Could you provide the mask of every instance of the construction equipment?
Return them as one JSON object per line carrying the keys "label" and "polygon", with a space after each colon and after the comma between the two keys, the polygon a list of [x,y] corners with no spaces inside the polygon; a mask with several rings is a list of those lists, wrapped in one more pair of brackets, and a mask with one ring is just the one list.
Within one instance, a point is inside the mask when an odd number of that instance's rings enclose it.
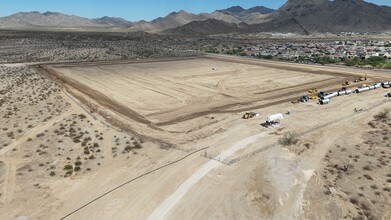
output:
{"label": "construction equipment", "polygon": [[312,100],[314,99],[318,99],[318,96],[314,94],[311,94],[307,97]]}
{"label": "construction equipment", "polygon": [[367,111],[369,109],[364,107],[362,108],[354,108],[354,111],[357,112]]}
{"label": "construction equipment", "polygon": [[360,78],[358,79],[361,81],[366,81],[367,79],[367,73],[366,73]]}
{"label": "construction equipment", "polygon": [[346,86],[351,84],[350,83],[349,81],[344,81],[346,82],[342,83],[342,86]]}
{"label": "construction equipment", "polygon": [[313,89],[309,89],[308,92],[309,93],[317,93],[318,91],[318,89],[316,88],[311,88]]}
{"label": "construction equipment", "polygon": [[291,101],[292,104],[296,104],[302,102],[298,99],[296,100]]}
{"label": "construction equipment", "polygon": [[246,112],[243,116],[242,118],[245,119],[249,119],[254,117],[259,116],[259,114],[254,112]]}
{"label": "construction equipment", "polygon": [[307,98],[309,97],[305,95],[301,97],[298,99],[300,102],[307,102],[309,98]]}
{"label": "construction equipment", "polygon": [[278,114],[271,115],[266,118],[266,122],[265,123],[267,127],[269,126],[273,126],[280,123],[280,121],[284,118],[282,114],[280,113],[276,113]]}

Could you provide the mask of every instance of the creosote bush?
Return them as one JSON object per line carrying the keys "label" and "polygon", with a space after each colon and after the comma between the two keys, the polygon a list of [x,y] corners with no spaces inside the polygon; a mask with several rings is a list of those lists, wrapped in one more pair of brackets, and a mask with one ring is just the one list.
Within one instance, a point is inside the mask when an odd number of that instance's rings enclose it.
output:
{"label": "creosote bush", "polygon": [[68,164],[64,166],[64,170],[72,170],[73,168],[73,166],[69,164]]}
{"label": "creosote bush", "polygon": [[278,143],[282,145],[289,146],[289,145],[293,145],[297,144],[297,143],[299,140],[299,135],[295,132],[288,132],[284,133],[283,137],[278,139]]}
{"label": "creosote bush", "polygon": [[382,111],[375,115],[374,118],[377,120],[385,120],[389,118],[390,113],[390,109],[386,109]]}

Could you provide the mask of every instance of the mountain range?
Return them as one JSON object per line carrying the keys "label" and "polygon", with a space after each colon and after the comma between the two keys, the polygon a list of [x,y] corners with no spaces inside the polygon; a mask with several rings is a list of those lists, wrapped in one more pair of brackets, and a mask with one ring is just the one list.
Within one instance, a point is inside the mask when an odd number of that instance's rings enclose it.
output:
{"label": "mountain range", "polygon": [[122,18],[112,17],[106,17],[91,19],[54,12],[47,12],[43,13],[35,12],[21,12],[5,17],[0,18],[0,28],[5,29],[64,28],[112,28],[135,32],[140,31],[155,33],[190,35],[199,34],[203,35],[233,33],[238,32],[242,33],[265,32],[298,33],[305,34],[331,32],[374,32],[391,31],[391,7],[387,6],[380,6],[360,0],[289,0],[282,6],[276,10],[271,9],[261,6],[245,9],[239,6],[236,6],[221,10],[217,10],[211,13],[205,13],[195,14],[185,11],[173,12],[164,17],[160,17],[150,21],[143,21],[131,22]]}

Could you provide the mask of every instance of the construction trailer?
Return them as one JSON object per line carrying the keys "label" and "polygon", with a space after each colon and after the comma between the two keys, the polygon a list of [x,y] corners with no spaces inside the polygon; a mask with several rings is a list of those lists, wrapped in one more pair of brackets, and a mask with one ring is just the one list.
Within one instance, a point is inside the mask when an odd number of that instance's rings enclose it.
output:
{"label": "construction trailer", "polygon": [[378,83],[374,84],[375,89],[380,88],[382,85],[382,83]]}
{"label": "construction trailer", "polygon": [[390,82],[385,82],[380,84],[383,86],[381,87],[386,88],[390,88],[391,87]]}
{"label": "construction trailer", "polygon": [[351,94],[353,92],[350,90],[343,90],[338,92],[338,96]]}
{"label": "construction trailer", "polygon": [[264,123],[268,126],[273,125],[281,123],[279,122],[283,119],[283,115],[282,113],[279,113],[271,115],[266,118],[266,123]]}
{"label": "construction trailer", "polygon": [[359,88],[355,90],[356,93],[360,93],[365,92],[370,90],[370,87],[362,87],[364,88]]}
{"label": "construction trailer", "polygon": [[318,95],[320,98],[326,95],[326,93],[324,91],[320,91]]}
{"label": "construction trailer", "polygon": [[324,105],[329,103],[330,101],[330,99],[320,99],[319,102],[319,104]]}
{"label": "construction trailer", "polygon": [[338,96],[338,92],[335,92],[331,93],[321,97],[322,100],[333,98],[333,97]]}
{"label": "construction trailer", "polygon": [[243,116],[242,118],[244,119],[248,119],[259,116],[259,114],[254,112],[246,112]]}
{"label": "construction trailer", "polygon": [[298,101],[303,102],[307,102],[309,99],[310,98],[306,95],[303,96],[298,99]]}

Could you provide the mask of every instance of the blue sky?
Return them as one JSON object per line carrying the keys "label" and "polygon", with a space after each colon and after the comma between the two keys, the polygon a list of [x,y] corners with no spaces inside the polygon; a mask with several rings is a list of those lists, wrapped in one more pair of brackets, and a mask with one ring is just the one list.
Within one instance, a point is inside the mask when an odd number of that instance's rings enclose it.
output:
{"label": "blue sky", "polygon": [[[93,18],[105,16],[122,17],[130,21],[145,20],[150,20],[158,17],[162,17],[173,11],[178,11],[182,9],[194,13],[207,12],[211,12],[217,9],[223,9],[232,6],[239,5],[245,8],[256,6],[265,6],[270,8],[277,9],[288,0],[0,0],[0,16],[7,16],[17,12],[21,12],[38,11],[43,12],[50,11],[76,15],[84,17]],[[391,0],[365,0],[380,5],[386,5],[391,6]]]}

